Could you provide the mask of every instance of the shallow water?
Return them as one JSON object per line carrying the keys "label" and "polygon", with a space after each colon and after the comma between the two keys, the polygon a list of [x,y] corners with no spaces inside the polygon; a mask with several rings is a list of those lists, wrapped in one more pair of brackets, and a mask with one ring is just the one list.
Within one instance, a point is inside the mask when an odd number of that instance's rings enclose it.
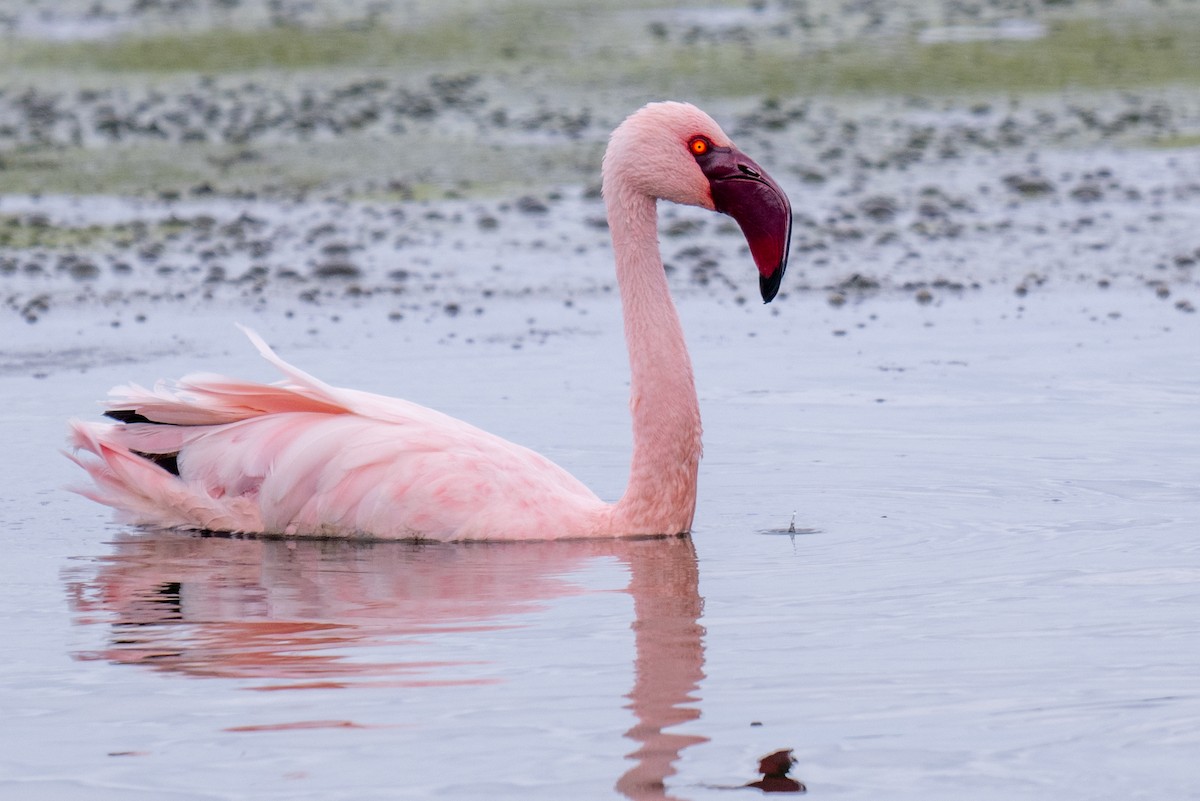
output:
{"label": "shallow water", "polygon": [[[925,307],[899,298],[833,308],[809,296],[752,309],[692,298],[680,304],[694,356],[707,437],[693,539],[436,547],[230,539],[131,530],[108,522],[107,511],[59,489],[79,472],[55,453],[66,417],[86,414],[109,385],[202,369],[269,377],[222,313],[153,314],[140,326],[111,328],[107,314],[14,327],[0,370],[10,457],[5,467],[0,704],[5,716],[0,797],[25,799],[456,798],[730,798],[729,789],[754,780],[758,756],[793,747],[797,775],[817,798],[1188,798],[1200,792],[1193,758],[1200,741],[1200,621],[1197,321],[1147,294],[1094,291],[1005,296],[972,294]],[[342,319],[249,315],[285,357],[333,382],[412,396],[548,453],[609,498],[623,486],[628,446],[623,357],[616,309],[605,299],[580,301],[589,315],[546,301],[496,303],[487,315],[390,326],[370,303]],[[530,316],[555,335],[513,349]],[[61,356],[32,364],[27,354],[47,349]],[[793,518],[806,535],[780,535]],[[129,344],[158,342],[138,356]]]}
{"label": "shallow water", "polygon": [[[8,313],[0,322],[0,538],[0,800],[748,798],[760,756],[791,747],[811,797],[824,799],[1200,799],[1200,411],[1197,20],[1187,3],[755,3],[748,11],[718,4],[438,3],[410,0],[219,4],[28,0],[0,24],[0,280]],[[640,542],[434,546],[230,539],[122,528],[101,507],[61,489],[83,475],[59,454],[69,416],[93,417],[108,386],[201,370],[273,378],[231,323],[251,323],[289,360],[333,383],[407,396],[540,450],[610,499],[620,495],[628,464],[627,376],[598,180],[600,151],[611,127],[645,99],[696,99],[787,189],[795,212],[792,266],[776,303],[758,306],[739,231],[697,210],[662,209],[663,251],[692,347],[706,431],[695,536]]]}

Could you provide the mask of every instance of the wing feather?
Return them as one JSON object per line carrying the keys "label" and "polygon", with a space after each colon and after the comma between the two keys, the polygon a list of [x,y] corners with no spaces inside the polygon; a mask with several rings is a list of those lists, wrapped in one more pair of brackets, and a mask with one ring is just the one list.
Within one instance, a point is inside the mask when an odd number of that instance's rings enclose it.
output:
{"label": "wing feather", "polygon": [[[592,492],[555,464],[536,453],[436,411],[405,401],[329,385],[280,359],[257,333],[242,327],[261,355],[285,376],[279,383],[263,384],[209,374],[192,374],[176,382],[159,382],[152,390],[132,384],[112,390],[107,408],[130,412],[147,421],[113,424],[72,422],[72,446],[98,457],[94,460],[72,456],[91,476],[95,485],[81,490],[87,496],[116,507],[127,521],[160,526],[317,536],[358,534],[388,538],[524,538],[587,534],[604,506]],[[178,477],[138,453],[177,454]]]}

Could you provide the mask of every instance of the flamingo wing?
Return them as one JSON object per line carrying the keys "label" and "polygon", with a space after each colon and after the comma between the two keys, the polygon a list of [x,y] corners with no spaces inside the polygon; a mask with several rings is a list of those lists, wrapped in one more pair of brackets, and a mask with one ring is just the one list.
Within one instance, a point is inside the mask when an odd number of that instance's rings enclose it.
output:
{"label": "flamingo wing", "polygon": [[72,445],[99,458],[71,457],[91,474],[95,485],[78,491],[117,509],[124,521],[155,526],[305,536],[361,536],[402,539],[546,539],[595,535],[604,506],[591,491],[547,458],[449,416],[410,402],[331,386],[281,360],[256,333],[243,328],[264,357],[285,375],[283,382],[264,384],[211,375],[194,375],[149,389],[130,384],[110,393],[109,414],[124,422],[116,424],[72,421]]}

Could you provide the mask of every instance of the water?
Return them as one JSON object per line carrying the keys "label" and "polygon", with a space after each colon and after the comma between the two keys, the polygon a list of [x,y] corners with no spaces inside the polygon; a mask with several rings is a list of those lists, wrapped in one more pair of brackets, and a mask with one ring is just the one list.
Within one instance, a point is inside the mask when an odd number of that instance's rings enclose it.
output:
{"label": "water", "polygon": [[[109,522],[106,510],[61,490],[79,472],[55,453],[66,417],[86,414],[108,385],[201,369],[269,376],[222,312],[151,316],[140,328],[116,328],[94,313],[13,328],[0,377],[7,400],[0,683],[4,724],[0,799],[724,798],[756,777],[757,758],[782,747],[796,750],[796,775],[816,798],[1200,798],[1194,755],[1200,742],[1200,590],[1196,321],[1145,294],[1071,291],[1016,298],[983,293],[924,307],[900,298],[834,308],[808,296],[753,309],[692,298],[681,304],[693,351],[707,433],[695,537],[631,542],[440,546],[247,540],[131,530]],[[549,453],[609,498],[621,491],[628,448],[625,372],[615,309],[603,298],[585,301],[590,327],[567,330],[578,312],[547,301],[497,303],[483,318],[449,318],[391,328],[370,304],[343,319],[250,315],[285,357],[333,382],[407,394]],[[518,350],[508,344],[530,314],[559,334]],[[59,356],[31,365],[27,354],[45,346]],[[128,350],[131,334],[150,344],[141,356]]]}

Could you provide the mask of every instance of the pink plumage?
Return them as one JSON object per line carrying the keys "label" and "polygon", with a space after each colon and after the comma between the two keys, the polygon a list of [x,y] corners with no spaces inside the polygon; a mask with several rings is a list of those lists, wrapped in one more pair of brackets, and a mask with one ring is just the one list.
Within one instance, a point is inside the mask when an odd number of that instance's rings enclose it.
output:
{"label": "pink plumage", "polygon": [[113,389],[107,406],[119,423],[70,422],[73,458],[94,481],[80,493],[115,508],[125,522],[160,527],[284,535],[443,540],[546,539],[683,534],[691,530],[701,445],[699,409],[681,326],[669,293],[657,241],[657,198],[727,212],[740,223],[758,264],[764,301],[773,298],[786,265],[791,216],[786,196],[760,167],[740,153],[711,118],[687,103],[653,103],[634,113],[614,131],[604,158],[603,188],[613,242],[630,359],[634,450],[629,483],[620,501],[608,505],[558,465],[534,452],[451,417],[407,401],[330,386],[283,361],[253,332],[245,330],[262,355],[284,374],[284,380],[270,385],[211,375],[194,375],[150,390],[133,385]]}

